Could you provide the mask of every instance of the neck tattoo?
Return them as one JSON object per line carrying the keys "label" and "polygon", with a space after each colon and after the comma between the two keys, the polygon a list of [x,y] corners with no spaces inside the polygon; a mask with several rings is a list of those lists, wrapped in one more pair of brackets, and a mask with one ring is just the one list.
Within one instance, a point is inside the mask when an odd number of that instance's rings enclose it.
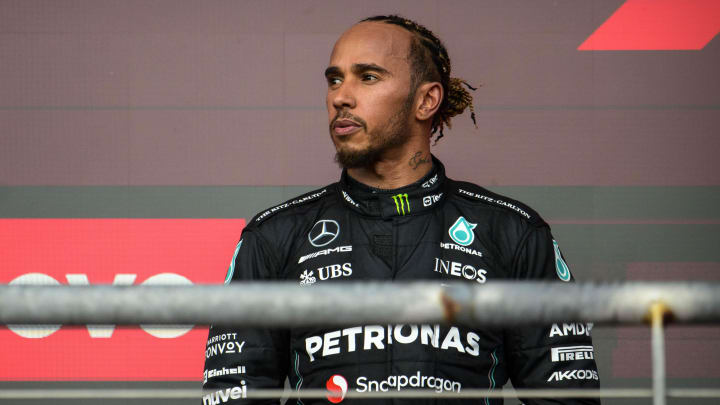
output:
{"label": "neck tattoo", "polygon": [[429,156],[425,157],[421,154],[423,153],[419,151],[415,153],[415,155],[410,159],[409,164],[413,170],[415,170],[421,165],[430,163],[430,161]]}

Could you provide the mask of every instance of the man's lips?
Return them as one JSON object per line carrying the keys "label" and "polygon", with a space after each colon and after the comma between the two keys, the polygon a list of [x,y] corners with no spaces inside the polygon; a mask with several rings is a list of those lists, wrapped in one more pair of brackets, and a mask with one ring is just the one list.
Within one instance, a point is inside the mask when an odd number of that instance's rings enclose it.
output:
{"label": "man's lips", "polygon": [[333,125],[333,129],[336,134],[341,135],[347,135],[354,132],[362,127],[361,125],[354,121],[346,119],[338,119]]}

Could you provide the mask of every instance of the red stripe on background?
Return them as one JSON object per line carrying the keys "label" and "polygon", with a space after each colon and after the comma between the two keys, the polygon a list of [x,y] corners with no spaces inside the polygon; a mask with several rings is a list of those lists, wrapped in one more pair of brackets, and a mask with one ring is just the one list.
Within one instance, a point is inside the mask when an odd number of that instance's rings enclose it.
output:
{"label": "red stripe on background", "polygon": [[720,220],[716,219],[548,219],[547,222],[551,225],[720,225]]}
{"label": "red stripe on background", "polygon": [[[136,274],[135,285],[159,273],[176,273],[196,283],[222,283],[245,221],[241,219],[0,219],[0,282],[6,283],[26,273],[43,273],[66,285],[66,274],[87,274],[90,284],[111,283],[117,273]],[[110,338],[91,338],[86,327],[64,327],[46,338],[24,338],[7,328],[0,329],[0,379],[13,381],[34,380],[199,380],[202,376],[207,327],[197,327],[177,338],[157,338],[138,328],[116,328]]]}
{"label": "red stripe on background", "polygon": [[589,37],[577,49],[582,51],[587,50],[699,50],[706,46],[720,31],[720,1],[714,0],[628,0],[613,14]]}

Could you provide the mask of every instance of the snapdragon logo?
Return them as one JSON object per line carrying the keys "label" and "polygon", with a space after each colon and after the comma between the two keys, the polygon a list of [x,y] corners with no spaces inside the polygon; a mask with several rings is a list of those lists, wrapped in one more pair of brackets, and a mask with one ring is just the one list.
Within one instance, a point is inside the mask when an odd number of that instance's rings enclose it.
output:
{"label": "snapdragon logo", "polygon": [[343,401],[346,395],[348,388],[348,384],[346,379],[342,376],[337,374],[330,377],[326,383],[326,389],[332,393],[327,395],[327,399],[332,403],[339,403]]}
{"label": "snapdragon logo", "polygon": [[247,389],[245,380],[240,380],[240,386],[236,386],[234,387],[216,391],[212,393],[203,396],[203,405],[218,405],[223,403],[227,403],[229,400],[233,400],[238,399],[247,398]]}
{"label": "snapdragon logo", "polygon": [[419,370],[417,373],[411,376],[403,375],[395,375],[389,376],[384,380],[371,380],[364,376],[358,377],[356,381],[357,388],[354,391],[361,392],[377,392],[400,391],[406,388],[425,389],[434,389],[435,393],[450,392],[461,392],[461,383],[455,381],[433,376],[423,376]]}

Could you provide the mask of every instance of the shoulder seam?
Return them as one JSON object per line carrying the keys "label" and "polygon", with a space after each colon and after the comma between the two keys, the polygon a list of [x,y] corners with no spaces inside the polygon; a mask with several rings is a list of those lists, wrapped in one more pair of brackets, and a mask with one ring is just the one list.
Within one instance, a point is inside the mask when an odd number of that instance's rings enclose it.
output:
{"label": "shoulder seam", "polygon": [[[271,268],[273,272],[272,277],[278,280],[279,276],[278,269],[281,262],[280,258],[277,257],[276,252],[278,251],[275,247],[259,230],[255,229],[247,229],[246,227],[248,233],[253,233],[264,246],[268,251],[263,253],[269,257],[275,262],[275,266]],[[243,229],[243,234],[245,231]]]}
{"label": "shoulder seam", "polygon": [[497,194],[477,185],[471,183],[454,181],[453,186],[455,194],[475,201],[507,210],[513,212],[529,222],[539,226],[546,225],[545,221],[540,217],[540,215],[527,205],[511,198]]}
{"label": "shoulder seam", "polygon": [[517,269],[517,264],[519,259],[520,253],[527,242],[531,232],[535,231],[540,228],[532,229],[534,228],[528,228],[523,234],[513,253],[512,260],[510,264],[510,274],[517,278],[518,278]]}
{"label": "shoulder seam", "polygon": [[334,183],[327,186],[306,193],[267,209],[258,214],[252,218],[248,225],[258,225],[280,212],[282,212],[292,207],[300,206],[317,200],[321,197],[325,196],[329,194]]}

